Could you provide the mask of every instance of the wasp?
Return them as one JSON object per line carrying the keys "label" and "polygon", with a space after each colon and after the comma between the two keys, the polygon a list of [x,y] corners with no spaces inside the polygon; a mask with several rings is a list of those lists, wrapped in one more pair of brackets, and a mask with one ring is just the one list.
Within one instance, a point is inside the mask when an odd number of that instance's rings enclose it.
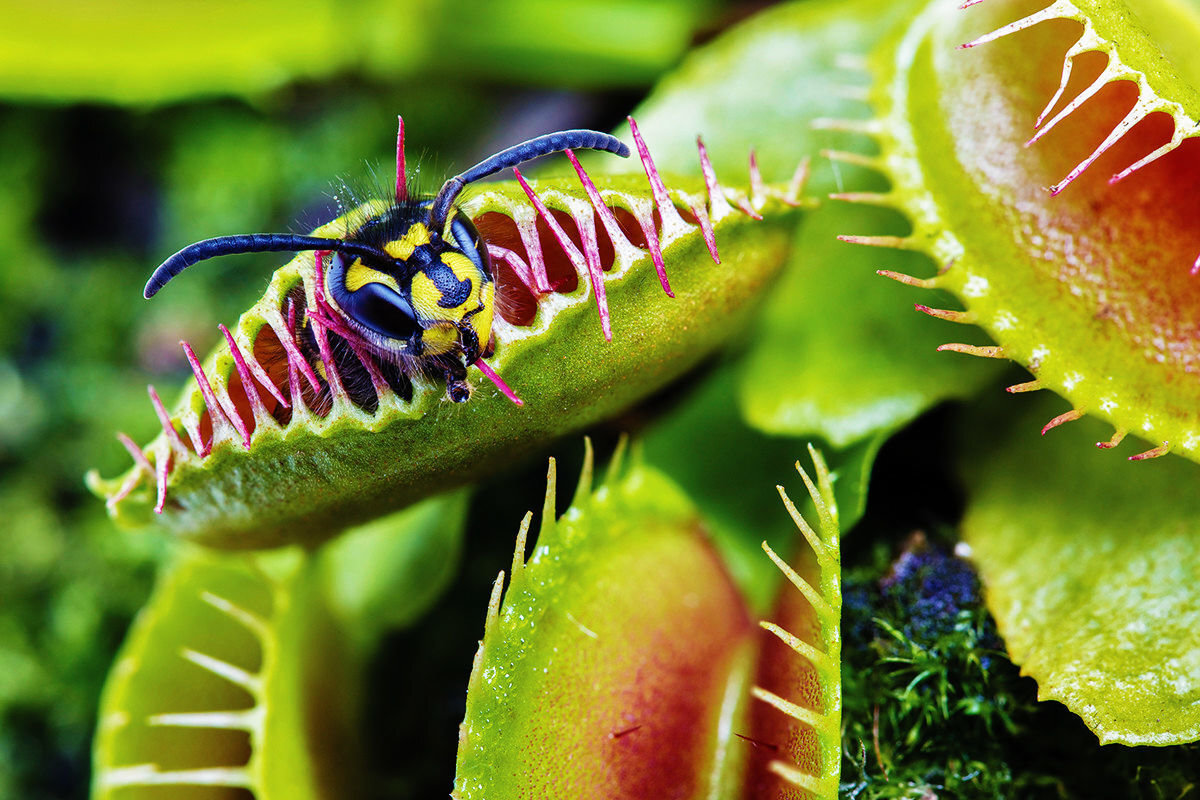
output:
{"label": "wasp", "polygon": [[149,299],[184,270],[201,261],[226,255],[261,252],[314,252],[316,307],[310,310],[328,329],[363,345],[386,364],[394,365],[404,374],[441,374],[450,400],[464,403],[471,393],[466,380],[467,366],[475,365],[491,377],[493,373],[483,360],[494,348],[492,329],[495,295],[494,275],[486,243],[456,201],[465,187],[488,176],[539,157],[564,150],[595,149],[628,158],[629,148],[612,135],[585,129],[566,130],[542,135],[505,149],[447,180],[434,197],[408,197],[404,170],[402,119],[398,138],[395,203],[381,213],[364,220],[340,239],[281,233],[227,235],[190,244],[166,259],[153,273],[145,286],[144,297]]}

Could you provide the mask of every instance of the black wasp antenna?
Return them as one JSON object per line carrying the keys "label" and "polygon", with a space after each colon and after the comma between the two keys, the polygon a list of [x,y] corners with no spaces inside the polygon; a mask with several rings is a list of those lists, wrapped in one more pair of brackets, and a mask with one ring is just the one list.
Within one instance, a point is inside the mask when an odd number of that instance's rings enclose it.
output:
{"label": "black wasp antenna", "polygon": [[627,158],[630,152],[627,146],[611,135],[585,129],[575,129],[548,134],[517,144],[487,158],[465,171],[447,180],[438,193],[432,204],[429,221],[430,230],[439,232],[443,229],[450,210],[456,198],[465,186],[507,168],[513,167],[542,156],[569,149],[592,149],[605,151]]}
{"label": "black wasp antenna", "polygon": [[[388,253],[367,245],[341,239],[277,233],[273,234],[245,234],[216,237],[189,245],[169,257],[153,272],[144,289],[144,297],[150,299],[171,280],[189,267],[201,261],[225,255],[261,252],[293,252],[319,250],[330,250],[385,263],[394,259]],[[569,149],[596,149],[627,157],[630,152],[627,146],[611,135],[587,129],[575,129],[542,135],[513,146],[493,155],[446,181],[431,203],[428,230],[440,235],[456,199],[466,185],[505,169],[545,155]]]}

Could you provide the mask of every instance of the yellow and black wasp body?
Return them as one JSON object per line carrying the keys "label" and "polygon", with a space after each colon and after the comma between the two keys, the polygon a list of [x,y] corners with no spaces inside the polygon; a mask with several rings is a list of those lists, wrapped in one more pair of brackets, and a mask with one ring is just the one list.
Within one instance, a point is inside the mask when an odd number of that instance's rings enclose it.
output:
{"label": "yellow and black wasp body", "polygon": [[307,312],[323,316],[321,322],[341,337],[366,347],[384,362],[397,366],[403,374],[438,373],[445,378],[448,398],[458,403],[469,399],[466,370],[473,363],[490,374],[482,360],[491,350],[495,287],[488,247],[465,213],[454,203],[465,185],[543,155],[569,149],[597,149],[628,157],[629,149],[613,136],[590,130],[568,130],[537,137],[497,153],[447,181],[434,198],[408,199],[405,183],[402,136],[398,138],[396,200],[384,213],[371,217],[339,239],[289,234],[243,234],[204,240],[179,250],[155,270],[144,289],[148,299],[184,269],[202,260],[234,253],[315,251],[316,305]]}

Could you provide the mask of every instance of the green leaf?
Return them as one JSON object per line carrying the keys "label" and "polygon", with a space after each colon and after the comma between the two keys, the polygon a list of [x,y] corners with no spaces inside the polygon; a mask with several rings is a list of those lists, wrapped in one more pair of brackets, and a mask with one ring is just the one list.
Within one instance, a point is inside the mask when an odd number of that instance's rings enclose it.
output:
{"label": "green leaf", "polygon": [[[987,588],[987,601],[1014,661],[1038,682],[1040,699],[1059,700],[1082,718],[1103,743],[1167,745],[1200,740],[1200,611],[1194,597],[1200,578],[1200,467],[1177,458],[1132,465],[1092,446],[1103,435],[1101,423],[1089,419],[1051,432],[1040,442],[1038,422],[1051,406],[1042,402],[1018,423],[1002,427],[985,446],[972,446],[963,452],[970,497],[962,532]],[[978,430],[992,426],[978,414],[972,418]]]}
{"label": "green leaf", "polygon": [[423,615],[438,598],[454,575],[460,559],[469,493],[462,490],[432,499],[350,530],[320,551],[319,557],[329,604],[347,632],[369,649],[383,632],[409,626]]}
{"label": "green leaf", "polygon": [[750,755],[745,798],[797,797],[792,787],[805,791],[801,796],[835,800],[838,796],[842,743],[841,621],[842,609],[839,512],[829,471],[820,453],[809,446],[816,478],[815,482],[797,462],[796,466],[814,511],[815,527],[805,520],[781,486],[778,491],[789,514],[805,541],[790,565],[764,542],[763,549],[787,579],[776,596],[768,621],[761,622],[759,659],[753,696],[761,702],[752,708],[746,725],[752,741],[775,747],[755,747]]}
{"label": "green leaf", "polygon": [[[758,335],[741,371],[738,399],[749,423],[769,433],[821,437],[838,450],[877,434],[890,434],[941,401],[970,397],[997,377],[1001,364],[936,352],[947,336],[945,323],[904,310],[914,290],[880,279],[875,270],[890,270],[907,274],[929,270],[926,260],[918,254],[862,247],[836,240],[839,232],[867,230],[884,235],[900,232],[893,212],[830,202],[814,212],[801,227],[794,255],[763,316]],[[938,306],[926,293],[920,299]]]}
{"label": "green leaf", "polygon": [[679,488],[637,458],[626,469],[619,449],[604,485],[592,492],[590,445],[572,508],[554,521],[555,465],[551,466],[541,532],[528,563],[523,563],[530,514],[519,532],[511,582],[501,604],[502,574],[496,583],[470,683],[454,795],[461,800],[477,797],[767,797],[798,789],[829,800],[836,798],[840,763],[840,568],[838,514],[830,475],[819,455],[810,448],[816,469],[816,483],[800,471],[820,521],[815,532],[784,494],[785,508],[809,545],[796,571],[764,544],[769,557],[790,582],[776,592],[770,621],[755,632],[729,578],[705,541],[703,523]]}
{"label": "green leaf", "polygon": [[298,548],[255,557],[226,555],[186,548],[160,577],[154,594],[137,619],[105,686],[94,752],[92,798],[153,798],[199,786],[249,790],[258,800],[338,798],[353,795],[359,777],[351,721],[356,711],[359,669],[326,610],[313,560]]}
{"label": "green leaf", "polygon": [[[168,102],[190,97],[232,94],[255,97],[297,81],[327,80],[341,73],[355,72],[391,82],[400,77],[443,82],[447,75],[484,75],[494,83],[531,81],[560,86],[606,86],[648,82],[680,54],[707,13],[710,2],[599,0],[573,3],[568,11],[549,0],[494,0],[463,15],[459,4],[442,0],[364,0],[351,4],[320,0],[306,2],[302,8],[280,0],[248,4],[227,1],[155,3],[148,0],[116,0],[101,7],[85,2],[72,2],[49,9],[35,4],[7,4],[0,36],[0,95],[28,100],[93,101],[138,104]],[[335,32],[340,45],[306,47],[306,43],[328,42]]]}

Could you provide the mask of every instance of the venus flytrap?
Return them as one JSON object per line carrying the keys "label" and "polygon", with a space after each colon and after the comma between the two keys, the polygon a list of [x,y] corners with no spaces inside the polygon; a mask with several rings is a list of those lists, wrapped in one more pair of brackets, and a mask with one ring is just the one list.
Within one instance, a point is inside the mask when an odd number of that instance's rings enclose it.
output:
{"label": "venus flytrap", "polygon": [[800,573],[768,547],[768,553],[790,581],[761,630],[755,630],[744,601],[707,540],[704,523],[679,489],[635,454],[628,463],[619,448],[601,485],[593,490],[590,444],[572,506],[557,520],[554,505],[556,467],[551,460],[540,532],[528,560],[525,554],[532,513],[522,521],[507,589],[503,572],[496,581],[469,684],[466,715],[460,737],[455,798],[549,796],[614,798],[677,797],[836,797],[840,759],[839,565],[837,523],[830,475],[816,452],[817,484],[800,471],[819,513],[820,535],[807,525],[780,488],[789,512],[817,557],[801,559]]}
{"label": "venus flytrap", "polygon": [[872,57],[870,70],[875,82],[869,98],[877,116],[869,128],[882,152],[863,161],[887,175],[893,187],[874,201],[902,210],[914,226],[907,236],[881,237],[845,230],[847,241],[927,252],[939,266],[928,278],[886,273],[910,285],[950,291],[966,310],[917,305],[918,310],[947,321],[983,327],[997,345],[947,343],[940,349],[1017,361],[1031,371],[1035,379],[1010,386],[1010,393],[1049,389],[1069,400],[1070,408],[1048,420],[1044,432],[1087,414],[1108,420],[1116,431],[1098,446],[1114,448],[1130,433],[1151,443],[1129,459],[1142,460],[1173,452],[1200,459],[1200,385],[1190,377],[1198,346],[1193,309],[1198,290],[1193,267],[1200,244],[1194,213],[1196,101],[1195,47],[1187,38],[1198,30],[1197,17],[1182,4],[1142,3],[1135,18],[1123,2],[1060,2],[1038,11],[1009,3],[969,3],[963,12],[951,2],[933,2]]}
{"label": "venus flytrap", "polygon": [[[789,184],[766,184],[754,168],[746,191],[724,188],[700,151],[696,179],[661,177],[639,133],[634,135],[644,176],[590,177],[577,162],[572,178],[492,183],[477,187],[463,203],[496,265],[495,356],[477,363],[481,371],[503,374],[498,390],[478,383],[470,402],[457,406],[444,402],[445,388],[419,375],[399,375],[319,321],[314,255],[304,252],[276,272],[264,297],[230,329],[222,328],[224,342],[203,362],[183,343],[195,377],[172,412],[149,390],[163,432],[144,449],[124,436],[135,467],[121,478],[105,481],[93,473],[88,481],[120,523],[158,522],[179,536],[226,548],[270,547],[291,542],[319,543],[345,527],[487,474],[517,455],[617,412],[669,382],[723,344],[752,317],[761,296],[785,260],[805,175],[801,168]],[[381,210],[370,202],[317,230],[316,235],[335,237]],[[525,405],[515,406],[504,383],[511,385]]]}
{"label": "venus flytrap", "polygon": [[348,651],[321,598],[313,559],[297,548],[255,558],[186,549],[161,576],[154,596],[140,615],[114,667],[102,701],[93,762],[93,798],[163,797],[165,793],[191,791],[217,796],[248,792],[253,798],[334,798],[356,785],[355,738],[349,734],[357,700],[354,671]]}
{"label": "venus flytrap", "polygon": [[1050,404],[1046,402],[992,434],[973,424],[971,458],[964,460],[964,471],[974,487],[963,524],[963,535],[987,585],[988,603],[1014,662],[1038,681],[1038,698],[1058,700],[1080,716],[1102,743],[1167,745],[1200,740],[1200,649],[1196,643],[1197,614],[1194,592],[1200,573],[1200,503],[1194,490],[1200,468],[1180,458],[1113,471],[1105,454],[1082,448],[1101,426],[1091,419],[1062,432],[1061,441],[1041,441],[1028,419]]}
{"label": "venus flytrap", "polygon": [[160,576],[154,593],[136,621],[105,687],[94,748],[92,798],[154,798],[191,792],[197,797],[338,798],[364,790],[363,742],[357,731],[363,698],[363,668],[383,633],[406,626],[425,612],[453,569],[464,522],[465,496],[460,492],[437,498],[351,531],[316,554],[296,547],[260,554],[223,553],[183,544]]}

